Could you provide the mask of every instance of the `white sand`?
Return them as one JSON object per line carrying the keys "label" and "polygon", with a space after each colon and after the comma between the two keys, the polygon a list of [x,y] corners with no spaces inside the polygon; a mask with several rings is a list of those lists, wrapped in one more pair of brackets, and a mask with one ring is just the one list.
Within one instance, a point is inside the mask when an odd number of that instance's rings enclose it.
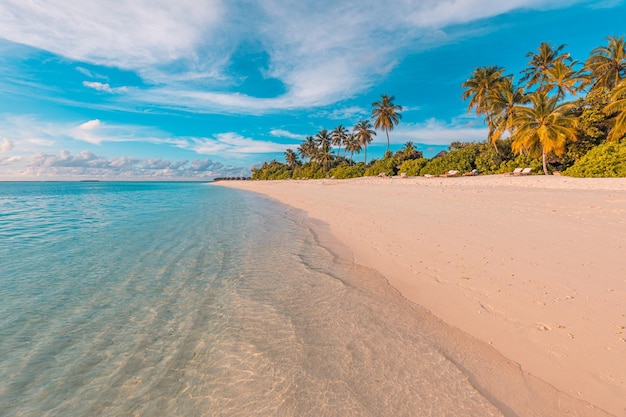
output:
{"label": "white sand", "polygon": [[255,181],[231,181],[218,184],[259,192],[288,205],[304,210],[312,217],[327,223],[337,239],[352,250],[355,262],[377,270],[408,299],[426,308],[447,323],[493,346],[507,358],[521,365],[522,369],[574,397],[621,417],[626,416],[626,179],[580,179],[538,176],[525,177],[481,176],[457,178],[363,178],[351,180]]}

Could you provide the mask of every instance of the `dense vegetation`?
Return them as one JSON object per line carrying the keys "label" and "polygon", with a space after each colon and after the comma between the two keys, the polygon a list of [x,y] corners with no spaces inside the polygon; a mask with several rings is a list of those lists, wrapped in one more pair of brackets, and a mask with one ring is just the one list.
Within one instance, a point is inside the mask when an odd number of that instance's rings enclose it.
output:
{"label": "dense vegetation", "polygon": [[[463,99],[468,101],[468,110],[484,117],[488,130],[486,141],[478,143],[453,142],[447,153],[428,160],[409,140],[401,150],[394,153],[389,150],[389,133],[400,122],[402,107],[394,103],[394,97],[385,95],[372,104],[372,118],[357,122],[351,131],[340,125],[330,131],[324,129],[303,141],[296,151],[289,149],[285,152],[285,163],[272,161],[253,171],[253,179],[322,178],[348,178],[384,174],[389,176],[404,173],[408,175],[439,175],[450,170],[465,172],[476,169],[481,174],[510,172],[517,167],[531,167],[534,173],[550,174],[556,171],[579,177],[626,177],[626,143],[621,142],[626,135],[626,45],[623,37],[608,37],[608,45],[595,48],[584,63],[573,60],[563,44],[555,48],[550,43],[542,43],[536,52],[528,52],[529,63],[521,73],[519,83],[502,66],[477,67],[463,85]],[[387,142],[387,151],[382,159],[367,162],[367,147],[376,135],[376,129],[384,131]],[[363,151],[363,162],[355,163],[353,157]]]}

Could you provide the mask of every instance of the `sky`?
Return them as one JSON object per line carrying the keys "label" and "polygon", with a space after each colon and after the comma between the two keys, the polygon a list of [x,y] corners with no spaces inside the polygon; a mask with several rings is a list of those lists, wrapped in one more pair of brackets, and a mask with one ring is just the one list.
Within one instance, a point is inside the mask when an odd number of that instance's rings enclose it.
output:
{"label": "sky", "polygon": [[[0,180],[209,180],[215,177],[250,175],[250,169],[273,159],[284,161],[284,150],[295,149],[307,136],[341,125],[349,129],[371,115],[371,104],[385,94],[395,97],[395,103],[403,106],[401,123],[389,134],[394,151],[410,140],[429,158],[455,141],[485,141],[485,122],[468,111],[461,85],[476,67],[490,65],[505,67],[515,80],[541,42],[564,45],[573,58],[583,63],[593,48],[607,44],[606,37],[625,35],[626,0],[396,0],[390,3],[371,0],[175,0],[0,0]],[[368,148],[368,160],[382,156],[387,143],[383,131]]]}

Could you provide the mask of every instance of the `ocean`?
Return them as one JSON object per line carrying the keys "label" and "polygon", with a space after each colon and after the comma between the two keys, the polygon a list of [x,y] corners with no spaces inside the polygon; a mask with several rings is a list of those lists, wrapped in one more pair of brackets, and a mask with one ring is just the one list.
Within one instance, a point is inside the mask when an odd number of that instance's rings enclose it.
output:
{"label": "ocean", "polygon": [[299,212],[247,192],[201,183],[136,183],[90,182],[9,183],[0,183],[0,416],[496,416],[502,414],[470,382],[467,377],[433,342],[432,327],[423,325],[425,315],[388,285],[381,275],[352,263],[348,251],[336,244],[323,228]]}

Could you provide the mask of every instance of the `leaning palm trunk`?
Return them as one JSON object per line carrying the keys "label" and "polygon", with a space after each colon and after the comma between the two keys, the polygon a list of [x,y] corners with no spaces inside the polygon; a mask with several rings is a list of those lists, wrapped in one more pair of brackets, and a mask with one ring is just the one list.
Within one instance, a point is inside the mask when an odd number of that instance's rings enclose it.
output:
{"label": "leaning palm trunk", "polygon": [[488,137],[489,142],[491,142],[495,150],[497,155],[499,155],[500,154],[499,150],[497,146],[496,140],[493,139],[494,128],[493,127],[493,121],[490,113],[488,111],[486,116],[489,128]]}

